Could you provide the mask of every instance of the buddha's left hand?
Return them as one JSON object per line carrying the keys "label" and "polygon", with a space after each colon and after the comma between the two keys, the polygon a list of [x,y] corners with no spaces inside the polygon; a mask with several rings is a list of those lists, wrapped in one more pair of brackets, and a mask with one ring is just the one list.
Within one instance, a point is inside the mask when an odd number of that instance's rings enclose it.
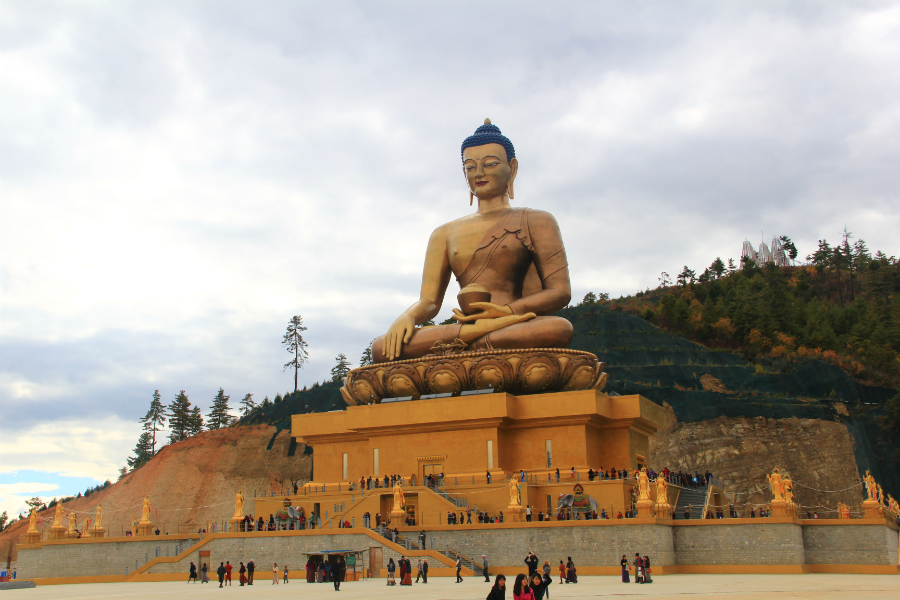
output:
{"label": "buddha's left hand", "polygon": [[458,308],[453,308],[454,318],[458,321],[464,323],[483,319],[496,318],[512,315],[514,311],[508,306],[503,306],[487,302],[475,302],[470,305],[471,307],[481,309],[481,311],[467,316],[462,313]]}

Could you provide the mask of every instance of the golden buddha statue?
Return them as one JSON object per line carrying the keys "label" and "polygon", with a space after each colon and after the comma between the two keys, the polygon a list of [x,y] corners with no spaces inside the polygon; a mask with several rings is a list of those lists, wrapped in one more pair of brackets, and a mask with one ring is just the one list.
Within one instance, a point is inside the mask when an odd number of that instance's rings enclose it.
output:
{"label": "golden buddha statue", "polygon": [[[513,144],[488,120],[463,142],[461,150],[463,171],[469,187],[470,200],[479,199],[476,212],[440,226],[431,235],[426,252],[420,298],[393,322],[385,335],[375,339],[372,355],[376,362],[419,358],[444,345],[470,350],[548,348],[568,348],[573,335],[572,324],[560,317],[549,316],[568,305],[571,292],[566,254],[556,220],[547,212],[510,206],[518,164]],[[463,293],[473,289],[491,300],[468,304],[470,315],[454,308],[455,324],[415,328],[435,317],[441,308],[451,273],[455,276]]]}

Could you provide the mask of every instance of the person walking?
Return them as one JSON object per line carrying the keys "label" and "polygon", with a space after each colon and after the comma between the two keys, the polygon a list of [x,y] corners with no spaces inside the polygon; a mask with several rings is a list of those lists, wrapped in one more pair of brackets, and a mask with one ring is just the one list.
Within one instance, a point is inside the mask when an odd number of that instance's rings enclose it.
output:
{"label": "person walking", "polygon": [[485,582],[490,582],[488,571],[488,561],[485,554],[482,554],[482,559],[483,573],[485,578]]}
{"label": "person walking", "polygon": [[576,569],[571,557],[567,557],[566,570],[566,583],[577,583]]}
{"label": "person walking", "polygon": [[289,583],[289,572],[288,565],[286,564],[284,565],[283,574],[283,581],[285,584]]}
{"label": "person walking", "polygon": [[636,553],[634,558],[635,574],[635,583],[643,584],[643,561],[639,553]]}
{"label": "person walking", "polygon": [[278,580],[278,570],[277,563],[274,563],[272,573],[273,571],[273,585],[277,585],[279,583]]}
{"label": "person walking", "polygon": [[198,582],[197,581],[197,569],[196,565],[192,562],[190,564],[190,569],[189,578],[187,582],[189,583],[193,580],[194,583]]}
{"label": "person walking", "polygon": [[427,559],[423,559],[422,571],[423,581],[424,584],[427,584],[428,564],[428,563]]}
{"label": "person walking", "polygon": [[423,560],[420,556],[417,561],[417,577],[415,583],[419,583],[419,581],[422,575]]}
{"label": "person walking", "polygon": [[506,600],[505,591],[505,583],[506,579],[504,575],[498,574],[495,579],[494,584],[485,600]]}
{"label": "person walking", "polygon": [[565,583],[565,579],[566,571],[565,566],[562,560],[561,559],[558,567],[558,571],[560,578],[560,584],[561,584]]}
{"label": "person walking", "polygon": [[395,563],[392,557],[389,560],[387,567],[388,573],[388,579],[385,585],[394,585],[396,584],[394,575],[396,567]]}
{"label": "person walking", "polygon": [[247,567],[247,573],[248,585],[253,586],[255,567],[255,563],[253,560],[249,560]]}
{"label": "person walking", "polygon": [[629,570],[630,569],[628,561],[625,555],[623,553],[620,563],[622,571],[622,583],[630,583]]}
{"label": "person walking", "polygon": [[244,586],[247,582],[246,571],[247,571],[246,567],[243,562],[240,562],[239,569],[239,580],[240,586]]}
{"label": "person walking", "polygon": [[208,567],[206,563],[203,563],[203,564],[201,568],[201,583],[207,583],[209,582],[208,571]]}
{"label": "person walking", "polygon": [[333,570],[333,579],[334,587],[335,591],[340,591],[340,586],[344,578],[345,571],[343,557],[338,556]]}
{"label": "person walking", "polygon": [[220,562],[220,567],[217,568],[217,574],[219,582],[219,587],[222,588],[224,584],[224,579],[226,570],[225,570],[223,562]]}
{"label": "person walking", "polygon": [[232,586],[232,573],[233,567],[228,560],[225,564],[225,581],[227,586]]}
{"label": "person walking", "polygon": [[462,582],[463,580],[460,574],[462,565],[461,562],[461,556],[459,555],[457,556],[456,565],[456,583]]}

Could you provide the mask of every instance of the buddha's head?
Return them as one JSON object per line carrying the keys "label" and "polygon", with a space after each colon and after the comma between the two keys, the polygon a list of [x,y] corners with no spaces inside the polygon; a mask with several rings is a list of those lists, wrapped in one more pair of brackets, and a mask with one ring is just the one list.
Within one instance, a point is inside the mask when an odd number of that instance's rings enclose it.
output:
{"label": "buddha's head", "polygon": [[506,194],[513,198],[513,184],[517,171],[518,164],[512,142],[502,134],[499,128],[486,119],[485,124],[479,127],[474,134],[464,140],[461,149],[464,173],[471,193],[481,200],[493,198]]}

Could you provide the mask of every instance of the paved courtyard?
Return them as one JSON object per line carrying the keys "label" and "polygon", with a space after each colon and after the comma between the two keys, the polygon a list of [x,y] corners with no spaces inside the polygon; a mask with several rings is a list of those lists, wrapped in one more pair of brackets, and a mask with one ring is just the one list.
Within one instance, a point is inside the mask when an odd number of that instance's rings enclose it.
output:
{"label": "paved courtyard", "polygon": [[[624,584],[616,577],[583,577],[578,584],[560,585],[556,583],[550,587],[550,599],[606,597],[638,597],[642,599],[669,598],[755,600],[766,597],[824,600],[832,598],[900,599],[900,576],[890,576],[809,574],[805,575],[672,575],[658,578],[650,585]],[[333,598],[336,593],[331,584],[307,584],[301,581],[273,586],[270,581],[260,581],[251,588],[235,586],[219,589],[217,584],[151,583],[92,584],[38,587],[34,589],[3,591],[3,600],[55,600],[134,599],[175,597],[196,598],[302,598],[306,599]],[[490,586],[477,578],[469,578],[457,585],[452,578],[434,578],[426,585],[418,584],[411,587],[387,587],[383,579],[342,584],[341,598],[351,599],[404,598],[444,600],[480,600],[486,597]],[[509,588],[506,597],[511,600],[513,594]],[[513,576],[507,582],[512,585]]]}

